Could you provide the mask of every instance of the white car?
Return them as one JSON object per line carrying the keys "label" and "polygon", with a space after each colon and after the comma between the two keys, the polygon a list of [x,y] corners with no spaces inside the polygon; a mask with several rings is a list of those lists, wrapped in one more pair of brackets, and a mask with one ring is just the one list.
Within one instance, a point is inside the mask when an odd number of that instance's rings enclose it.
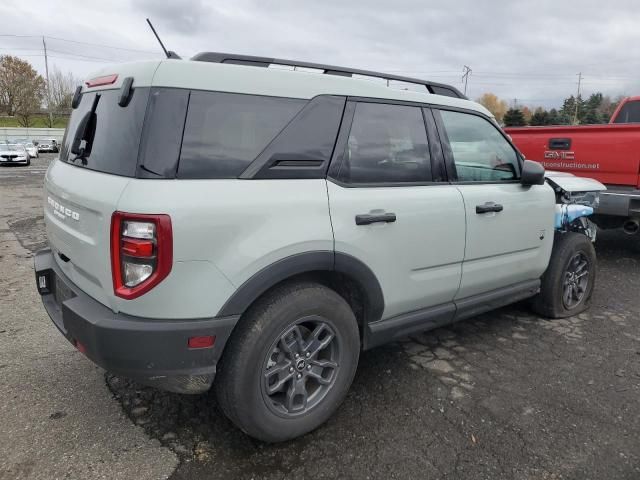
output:
{"label": "white car", "polygon": [[21,144],[0,144],[0,164],[22,164],[27,166],[30,165],[30,157],[25,147]]}
{"label": "white car", "polygon": [[33,142],[27,139],[15,139],[11,141],[8,143],[15,144],[23,144],[30,158],[39,158],[38,149]]}

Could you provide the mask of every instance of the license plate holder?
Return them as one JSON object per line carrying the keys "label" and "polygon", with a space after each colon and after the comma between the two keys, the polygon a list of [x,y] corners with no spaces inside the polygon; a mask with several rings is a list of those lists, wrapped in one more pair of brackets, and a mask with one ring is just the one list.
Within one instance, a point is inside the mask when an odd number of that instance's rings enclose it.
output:
{"label": "license plate holder", "polygon": [[65,284],[57,275],[55,281],[55,286],[54,293],[56,302],[60,307],[63,302],[76,296],[72,289]]}

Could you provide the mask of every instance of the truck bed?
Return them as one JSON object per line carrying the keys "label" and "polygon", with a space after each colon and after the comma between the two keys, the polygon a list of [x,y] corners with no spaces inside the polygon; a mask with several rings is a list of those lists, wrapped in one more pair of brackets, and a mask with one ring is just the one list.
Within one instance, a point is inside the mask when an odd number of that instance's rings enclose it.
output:
{"label": "truck bed", "polygon": [[594,178],[609,186],[640,188],[640,124],[605,124],[603,125],[523,127],[506,128],[505,131],[509,134],[520,151],[529,159],[540,162],[549,170],[568,172],[578,176]]}

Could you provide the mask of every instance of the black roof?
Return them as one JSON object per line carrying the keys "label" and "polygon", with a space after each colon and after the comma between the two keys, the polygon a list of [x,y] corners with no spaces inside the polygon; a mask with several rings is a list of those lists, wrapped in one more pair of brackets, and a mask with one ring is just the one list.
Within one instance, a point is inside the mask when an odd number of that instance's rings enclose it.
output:
{"label": "black roof", "polygon": [[344,76],[350,77],[354,75],[361,75],[371,77],[379,78],[390,81],[396,81],[421,85],[425,86],[429,93],[465,99],[466,96],[453,86],[414,78],[395,75],[372,71],[307,62],[274,58],[242,55],[217,52],[203,52],[195,55],[191,60],[207,62],[235,64],[262,67],[268,67],[273,64],[278,65],[290,66],[323,70],[324,74]]}

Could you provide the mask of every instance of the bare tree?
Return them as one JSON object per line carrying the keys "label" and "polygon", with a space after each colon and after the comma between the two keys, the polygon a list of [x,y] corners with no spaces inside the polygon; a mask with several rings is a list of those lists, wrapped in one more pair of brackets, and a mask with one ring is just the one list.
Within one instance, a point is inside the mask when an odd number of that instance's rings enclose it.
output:
{"label": "bare tree", "polygon": [[[71,111],[71,105],[75,89],[81,82],[70,72],[64,73],[55,66],[49,77],[49,93],[50,103],[48,107],[54,118],[59,118],[69,115]],[[47,116],[46,122],[52,123]],[[49,127],[54,127],[50,123]]]}
{"label": "bare tree", "polygon": [[10,116],[17,116],[20,124],[25,127],[31,126],[32,116],[40,110],[44,93],[45,81],[33,68],[30,63],[13,56],[0,56],[0,109],[5,111]]}

